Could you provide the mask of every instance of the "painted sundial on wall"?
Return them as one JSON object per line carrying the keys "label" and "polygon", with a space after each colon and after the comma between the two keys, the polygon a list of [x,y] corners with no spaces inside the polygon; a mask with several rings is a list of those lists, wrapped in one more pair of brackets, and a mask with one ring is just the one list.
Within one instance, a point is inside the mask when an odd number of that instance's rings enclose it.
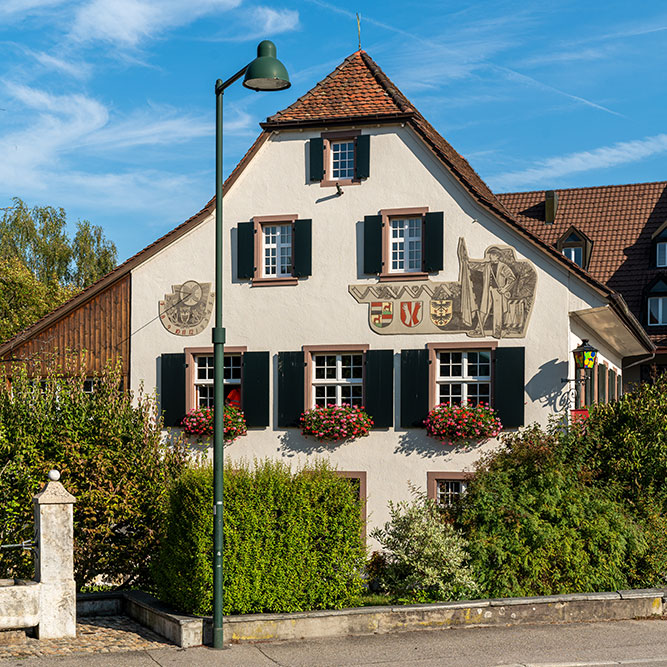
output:
{"label": "painted sundial on wall", "polygon": [[172,334],[183,336],[190,336],[198,334],[205,329],[209,322],[214,303],[214,294],[211,290],[211,283],[200,283],[194,280],[189,280],[179,285],[172,285],[172,293],[166,294],[164,300],[159,301],[159,313],[162,324]]}

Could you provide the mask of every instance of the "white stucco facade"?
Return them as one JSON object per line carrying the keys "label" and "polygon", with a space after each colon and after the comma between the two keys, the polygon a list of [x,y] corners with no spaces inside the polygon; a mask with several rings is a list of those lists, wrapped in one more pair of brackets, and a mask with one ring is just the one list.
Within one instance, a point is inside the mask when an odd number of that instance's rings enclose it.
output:
{"label": "white stucco facade", "polygon": [[[281,458],[301,464],[325,455],[339,470],[366,472],[369,526],[381,524],[388,518],[387,501],[409,498],[409,483],[425,489],[428,472],[470,471],[478,457],[496,443],[490,442],[471,448],[450,447],[427,437],[423,429],[400,428],[400,351],[442,342],[459,343],[463,351],[473,341],[525,347],[525,424],[546,422],[552,413],[568,408],[566,397],[570,386],[561,379],[575,377],[571,351],[585,337],[599,349],[602,360],[620,373],[622,355],[584,326],[572,320],[569,313],[607,305],[600,292],[480,206],[408,126],[398,124],[360,129],[370,135],[370,177],[360,184],[343,187],[344,194],[337,197],[335,188],[308,182],[308,139],[320,136],[321,130],[275,132],[259,149],[224,198],[224,321],[228,346],[244,346],[249,351],[270,352],[270,427],[252,430],[225,449],[230,459]],[[431,281],[457,281],[459,270],[457,242],[464,237],[470,258],[481,258],[491,245],[512,246],[518,259],[530,262],[537,275],[535,298],[524,338],[472,338],[464,333],[380,335],[369,326],[368,305],[356,302],[347,289],[351,284],[378,284],[377,277],[363,274],[363,219],[383,209],[423,207],[444,213],[444,270],[429,276]],[[277,428],[278,353],[312,345],[362,345],[394,351],[394,428],[373,431],[369,437],[338,445],[323,445],[303,437],[298,429]],[[181,353],[186,348],[211,347],[212,318],[201,334],[180,337],[166,330],[158,317],[158,303],[176,285],[190,280],[214,284],[214,219],[213,215],[132,270],[131,331],[131,388],[160,386],[160,358],[163,353]],[[287,214],[312,220],[312,275],[291,286],[253,286],[249,280],[237,280],[236,225],[260,216]]]}

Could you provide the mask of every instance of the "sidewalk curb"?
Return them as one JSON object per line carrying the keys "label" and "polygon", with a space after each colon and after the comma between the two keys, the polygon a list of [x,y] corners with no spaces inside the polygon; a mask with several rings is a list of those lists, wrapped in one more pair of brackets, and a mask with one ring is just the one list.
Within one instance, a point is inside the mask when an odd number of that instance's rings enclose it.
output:
{"label": "sidewalk curb", "polygon": [[[464,601],[415,605],[366,607],[338,610],[323,610],[293,613],[228,616],[224,618],[225,641],[234,643],[259,642],[392,633],[414,630],[530,624],[542,624],[633,619],[660,616],[667,611],[667,589],[645,589],[624,591]],[[184,649],[211,642],[211,618],[178,613],[148,594],[138,591],[84,594],[77,597],[77,614],[89,616],[124,613]]]}

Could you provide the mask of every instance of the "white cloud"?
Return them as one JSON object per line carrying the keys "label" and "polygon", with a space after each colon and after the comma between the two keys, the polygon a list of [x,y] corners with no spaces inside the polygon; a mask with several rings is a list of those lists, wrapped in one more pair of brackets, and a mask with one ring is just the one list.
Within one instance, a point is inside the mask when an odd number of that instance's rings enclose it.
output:
{"label": "white cloud", "polygon": [[290,10],[286,9],[276,10],[268,7],[260,6],[253,9],[253,13],[254,25],[257,25],[256,32],[269,35],[273,35],[298,29],[299,25],[299,12],[295,10]]}
{"label": "white cloud", "polygon": [[242,0],[90,0],[81,6],[76,13],[70,35],[74,40],[82,42],[101,40],[118,44],[127,47],[137,47],[143,40],[156,37],[168,29],[189,24],[206,15],[230,10],[238,6]]}
{"label": "white cloud", "polygon": [[500,191],[505,190],[522,189],[529,185],[540,183],[552,186],[555,180],[561,177],[576,173],[611,167],[639,161],[658,154],[667,152],[667,134],[661,134],[643,139],[617,143],[610,146],[550,158],[538,162],[532,167],[522,170],[504,173],[487,179],[488,184],[494,189]]}
{"label": "white cloud", "polygon": [[22,18],[26,15],[43,9],[47,9],[64,3],[67,0],[4,0],[0,4],[0,16],[7,17],[13,17]]}
{"label": "white cloud", "polygon": [[92,69],[89,64],[81,61],[69,61],[49,54],[44,52],[37,52],[27,50],[25,52],[39,62],[44,68],[63,73],[77,79],[85,79],[90,76]]}

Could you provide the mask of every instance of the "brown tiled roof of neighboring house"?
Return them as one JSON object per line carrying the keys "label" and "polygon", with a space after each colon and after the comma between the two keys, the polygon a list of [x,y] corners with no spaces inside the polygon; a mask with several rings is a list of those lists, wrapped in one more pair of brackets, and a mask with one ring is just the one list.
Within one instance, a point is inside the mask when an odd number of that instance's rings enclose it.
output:
{"label": "brown tiled roof of neighboring house", "polygon": [[[573,226],[593,241],[588,271],[592,276],[623,296],[631,311],[642,323],[646,323],[646,289],[658,275],[667,275],[667,270],[655,268],[655,259],[652,255],[652,237],[667,221],[667,181],[658,182],[555,190],[559,199],[553,224],[545,223],[545,190],[497,194],[498,198],[526,228],[554,247],[558,241]],[[667,347],[667,327],[652,327],[646,327],[653,342],[660,348]]]}

